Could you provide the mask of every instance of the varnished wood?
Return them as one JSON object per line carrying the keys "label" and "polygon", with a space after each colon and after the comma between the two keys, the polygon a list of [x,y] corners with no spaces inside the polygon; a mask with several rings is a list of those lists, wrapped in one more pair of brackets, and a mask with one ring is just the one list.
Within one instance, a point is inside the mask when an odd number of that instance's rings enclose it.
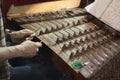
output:
{"label": "varnished wood", "polygon": [[10,8],[10,10],[8,12],[7,16],[10,17],[20,16],[25,15],[39,13],[47,12],[54,11],[66,8],[74,8],[79,6],[80,5],[80,1],[82,0],[73,0],[75,1],[71,0],[62,0],[58,1],[53,1],[49,2],[39,3],[29,5],[17,6],[12,5]]}

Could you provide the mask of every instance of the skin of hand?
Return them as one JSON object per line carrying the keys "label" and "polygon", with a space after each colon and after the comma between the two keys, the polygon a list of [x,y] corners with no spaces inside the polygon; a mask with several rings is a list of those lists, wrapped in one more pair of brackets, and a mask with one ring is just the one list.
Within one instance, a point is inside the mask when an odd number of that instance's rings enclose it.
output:
{"label": "skin of hand", "polygon": [[20,44],[15,46],[5,47],[0,47],[0,61],[4,61],[12,58],[19,57],[32,57],[36,55],[39,49],[40,46],[41,48],[42,44],[39,42],[35,42],[27,40],[28,41],[25,41]]}
{"label": "skin of hand", "polygon": [[40,42],[33,42],[28,40],[20,44],[17,48],[21,50],[22,52],[23,53],[19,55],[22,57],[31,57],[35,56],[38,51],[39,51],[39,47],[43,46],[42,45]]}
{"label": "skin of hand", "polygon": [[19,31],[14,31],[11,33],[10,34],[12,42],[16,43],[20,43],[26,40],[32,40],[35,35],[36,34],[32,31],[28,29],[24,29]]}

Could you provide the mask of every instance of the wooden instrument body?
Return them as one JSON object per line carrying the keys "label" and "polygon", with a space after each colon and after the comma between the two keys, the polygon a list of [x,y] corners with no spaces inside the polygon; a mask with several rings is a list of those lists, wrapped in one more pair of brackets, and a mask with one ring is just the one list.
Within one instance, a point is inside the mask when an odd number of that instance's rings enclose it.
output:
{"label": "wooden instrument body", "polygon": [[[51,57],[56,66],[67,75],[70,76],[70,79],[77,80],[85,80],[89,79],[93,76],[97,74],[101,69],[101,68],[105,66],[105,64],[109,62],[109,60],[113,59],[119,52],[120,47],[118,46],[120,45],[119,38],[116,38],[116,37],[118,33],[113,29],[109,27],[82,9],[78,8],[73,8],[75,9],[68,9],[55,11],[53,12],[36,14],[18,17],[13,17],[11,20],[15,21],[21,27],[29,29],[35,32],[36,33],[36,37],[42,41],[48,48],[52,50],[52,57]],[[87,65],[82,68],[74,68],[73,69],[72,64],[74,60],[76,60],[81,61],[85,63],[88,62],[88,65]]]}

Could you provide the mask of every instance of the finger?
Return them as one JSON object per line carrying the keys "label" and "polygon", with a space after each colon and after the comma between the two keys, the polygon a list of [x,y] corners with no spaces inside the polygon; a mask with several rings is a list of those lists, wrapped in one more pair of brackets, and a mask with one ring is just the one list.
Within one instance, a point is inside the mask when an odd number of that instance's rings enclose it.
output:
{"label": "finger", "polygon": [[24,40],[32,40],[34,38],[32,37],[28,37]]}
{"label": "finger", "polygon": [[27,29],[26,32],[33,34],[34,32],[34,31]]}
{"label": "finger", "polygon": [[34,33],[29,36],[33,37],[37,34]]}
{"label": "finger", "polygon": [[35,33],[33,32],[21,32],[22,35],[28,36],[35,35]]}
{"label": "finger", "polygon": [[42,43],[38,42],[34,43],[39,47],[43,46],[42,45]]}
{"label": "finger", "polygon": [[33,38],[35,35],[35,33],[31,34],[28,33],[24,34],[24,36],[25,40],[26,38],[30,39],[28,38],[32,39],[33,39]]}
{"label": "finger", "polygon": [[33,31],[29,29],[24,29],[20,31],[27,32],[31,32],[32,34]]}
{"label": "finger", "polygon": [[20,31],[22,34],[30,35],[32,34],[32,35],[36,34],[32,31],[28,29],[25,29]]}
{"label": "finger", "polygon": [[40,50],[37,48],[36,52],[38,52]]}

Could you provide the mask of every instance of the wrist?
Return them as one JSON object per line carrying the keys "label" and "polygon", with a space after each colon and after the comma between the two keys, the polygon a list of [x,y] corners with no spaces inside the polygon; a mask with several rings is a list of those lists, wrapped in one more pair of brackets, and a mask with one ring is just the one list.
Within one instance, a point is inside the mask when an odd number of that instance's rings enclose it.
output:
{"label": "wrist", "polygon": [[23,51],[24,51],[20,45],[18,45],[14,46],[8,47],[8,51],[11,53],[11,57],[22,57]]}

